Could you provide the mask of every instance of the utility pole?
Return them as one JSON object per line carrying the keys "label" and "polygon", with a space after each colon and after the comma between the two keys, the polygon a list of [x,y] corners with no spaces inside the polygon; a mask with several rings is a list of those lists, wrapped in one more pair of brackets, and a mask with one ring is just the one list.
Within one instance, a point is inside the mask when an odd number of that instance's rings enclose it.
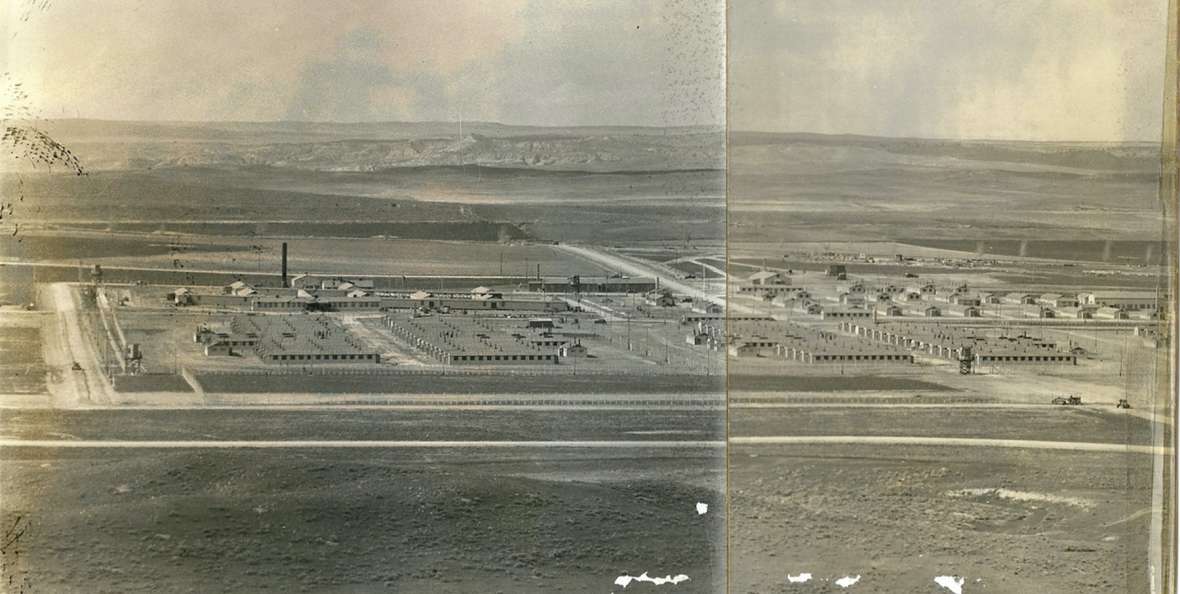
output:
{"label": "utility pole", "polygon": [[631,332],[630,322],[631,320],[631,314],[629,310],[626,314],[626,323],[627,343],[627,347],[628,351],[632,351]]}
{"label": "utility pole", "polygon": [[[665,365],[670,365],[670,340],[667,335],[666,329],[665,327],[664,337],[663,337],[665,349]],[[667,326],[667,320],[665,320],[664,325]]]}

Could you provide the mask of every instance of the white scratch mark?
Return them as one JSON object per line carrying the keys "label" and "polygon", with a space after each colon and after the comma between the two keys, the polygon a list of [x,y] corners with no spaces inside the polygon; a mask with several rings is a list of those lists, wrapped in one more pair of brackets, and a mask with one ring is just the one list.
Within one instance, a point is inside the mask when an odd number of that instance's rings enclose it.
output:
{"label": "white scratch mark", "polygon": [[705,515],[708,511],[708,503],[698,502],[696,504],[696,510],[699,515]]}
{"label": "white scratch mark", "polygon": [[962,587],[965,582],[965,578],[952,576],[945,576],[939,576],[934,578],[934,582],[938,585],[948,590],[954,594],[962,594]]}
{"label": "white scratch mark", "polygon": [[854,577],[850,576],[845,576],[835,581],[836,585],[842,588],[847,588],[852,586],[859,582],[861,578],[859,574]]}
{"label": "white scratch mark", "polygon": [[787,579],[789,583],[805,583],[811,580],[813,576],[811,573],[805,573],[807,572],[796,575],[789,575],[788,573]]}
{"label": "white scratch mark", "polygon": [[947,491],[945,494],[952,497],[985,497],[990,496],[1018,502],[1048,503],[1069,505],[1085,509],[1093,507],[1095,502],[1082,498],[1061,496],[1044,493],[1021,491],[1002,488],[977,488]]}
{"label": "white scratch mark", "polygon": [[651,583],[655,585],[662,585],[669,584],[676,585],[682,582],[690,580],[689,576],[683,574],[679,574],[675,576],[668,575],[661,577],[650,577],[646,571],[639,576],[631,576],[626,574],[619,576],[615,579],[614,584],[626,588],[633,582],[644,582]]}

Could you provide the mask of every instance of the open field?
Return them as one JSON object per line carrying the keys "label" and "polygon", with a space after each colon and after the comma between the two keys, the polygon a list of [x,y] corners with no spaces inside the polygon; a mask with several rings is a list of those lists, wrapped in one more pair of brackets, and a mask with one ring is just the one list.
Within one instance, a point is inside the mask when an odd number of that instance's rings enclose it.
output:
{"label": "open field", "polygon": [[1116,239],[1137,240],[1160,236],[1162,224],[1158,199],[1159,147],[1148,143],[1105,144],[1019,143],[733,132],[729,143],[729,237],[735,241],[817,241],[913,238],[968,240],[1027,239],[1094,240]]}
{"label": "open field", "polygon": [[122,393],[149,392],[189,392],[193,389],[180,375],[169,373],[155,373],[142,375],[116,375],[113,379],[113,386],[116,391]]}
{"label": "open field", "polygon": [[403,196],[382,200],[369,197],[318,194],[289,188],[282,190],[257,189],[232,183],[222,183],[218,171],[192,172],[179,179],[160,171],[152,172],[132,169],[125,171],[102,171],[83,176],[37,173],[6,174],[0,184],[6,195],[25,196],[15,216],[28,223],[54,221],[111,225],[163,221],[238,221],[242,223],[271,220],[280,212],[282,219],[300,222],[335,221],[386,221],[391,223],[474,220],[456,205],[414,202]]}
{"label": "open field", "polygon": [[166,256],[204,252],[219,253],[240,250],[243,246],[231,242],[207,241],[189,241],[158,236],[100,234],[96,233],[48,232],[35,232],[27,231],[17,236],[7,236],[0,240],[0,257],[7,260],[30,261],[76,260],[84,258],[89,261],[99,261],[105,258],[135,255],[139,257]]}
{"label": "open field", "polygon": [[669,439],[724,440],[724,413],[719,410],[640,410],[618,411],[582,410],[524,410],[442,411],[371,408],[356,411],[346,407],[339,410],[198,409],[170,410],[131,409],[127,410],[109,409],[90,411],[36,410],[3,410],[0,414],[0,433],[10,438],[42,440],[67,435],[72,439],[155,440],[360,440],[364,441],[447,440],[665,440]]}
{"label": "open field", "polygon": [[[674,194],[667,198],[649,202],[643,197],[623,204],[538,204],[534,205],[498,204],[479,207],[484,216],[503,220],[521,221],[520,227],[538,239],[629,247],[641,246],[656,247],[690,244],[716,245],[725,240],[725,203],[720,188],[710,199],[699,201],[681,200]],[[724,179],[718,174],[718,182]]]}
{"label": "open field", "polygon": [[45,123],[52,136],[71,146],[92,169],[253,170],[292,180],[308,173],[395,175],[426,169],[430,177],[443,177],[448,169],[473,175],[478,168],[500,171],[523,170],[531,174],[547,174],[672,171],[719,168],[724,158],[724,134],[715,126],[526,126],[468,120],[461,128],[454,121],[341,123],[335,122],[150,122],[61,119]]}
{"label": "open field", "polygon": [[[1064,241],[1080,238],[1103,240],[1110,238],[1130,239],[1161,236],[1164,224],[1157,211],[1132,209],[1115,212],[1073,212],[1071,206],[1063,206],[1064,211],[1034,212],[1019,205],[1007,210],[1004,206],[949,207],[917,212],[874,212],[867,218],[865,205],[853,203],[844,211],[826,208],[822,203],[798,210],[777,202],[767,206],[741,205],[741,196],[731,195],[728,222],[731,239],[736,242],[819,241],[839,239],[855,240],[859,238],[892,239],[915,237],[934,239],[985,239],[991,237],[1015,240],[1037,237]],[[921,203],[916,209],[926,208]]]}
{"label": "open field", "polygon": [[[42,355],[40,329],[37,325],[22,324],[18,325],[15,321],[2,319],[4,314],[0,314],[0,387],[0,393],[10,393],[35,394],[44,393],[46,389],[46,374],[48,370]],[[31,324],[37,324],[39,320],[33,319]]]}
{"label": "open field", "polygon": [[420,170],[380,173],[314,172],[278,175],[264,171],[220,169],[208,170],[103,171],[84,176],[37,174],[6,175],[0,183],[6,194],[26,197],[11,220],[26,226],[83,226],[114,231],[169,231],[195,233],[350,237],[384,235],[436,239],[496,240],[532,236],[548,240],[585,241],[683,241],[687,238],[719,240],[724,237],[724,175],[720,170],[620,173],[534,172],[526,170],[490,170],[476,171]]}
{"label": "open field", "polygon": [[[743,446],[730,448],[730,575],[732,592],[829,592],[838,577],[861,575],[856,592],[938,592],[932,579],[944,575],[965,577],[964,592],[1148,593],[1147,552],[1151,498],[1151,455],[887,446],[828,445],[824,446]],[[788,583],[787,576],[808,572],[816,577],[810,583]]]}
{"label": "open field", "polygon": [[464,166],[410,167],[371,172],[299,171],[258,168],[180,169],[152,170],[152,176],[170,183],[230,187],[261,191],[290,192],[294,191],[313,192],[326,196],[347,196],[373,199],[413,201],[416,208],[448,208],[456,211],[461,203],[476,213],[486,213],[485,206],[537,206],[545,204],[612,206],[682,202],[697,205],[723,201],[724,174],[720,168],[597,171],[575,170],[556,171],[524,167],[482,167]]}
{"label": "open field", "polygon": [[[359,452],[306,450],[142,453],[113,451],[63,452],[4,449],[0,456],[8,494],[1,503],[6,524],[19,517],[29,527],[19,542],[23,575],[31,586],[59,592],[373,592],[377,591],[488,592],[608,592],[618,574],[691,575],[677,592],[715,592],[721,588],[723,552],[722,458],[716,453],[640,450],[621,452],[565,452],[387,451]],[[710,514],[698,516],[695,503],[710,502]]]}
{"label": "open field", "polygon": [[71,223],[54,225],[54,229],[103,230],[115,233],[139,233],[252,237],[311,237],[356,238],[378,237],[395,239],[458,240],[492,242],[524,239],[528,237],[512,224],[477,221],[438,222],[434,221],[402,222],[376,222],[363,220],[358,221],[320,222],[261,221],[239,222],[204,222],[172,221],[129,223]]}
{"label": "open field", "polygon": [[1159,265],[1161,255],[1165,253],[1165,243],[1161,241],[1141,240],[1124,240],[1107,242],[1100,240],[1015,241],[1011,240],[985,241],[938,239],[902,239],[900,244],[930,247],[939,249],[971,253],[981,256],[1017,256],[1033,258],[1152,265]]}
{"label": "open field", "polygon": [[100,264],[105,267],[147,267],[182,272],[189,270],[219,270],[244,273],[278,273],[281,242],[289,244],[289,265],[292,273],[307,272],[364,275],[535,275],[539,264],[543,275],[602,274],[603,268],[557,251],[550,245],[537,244],[417,239],[269,237],[207,237],[192,235],[170,237],[148,234],[111,234],[92,232],[73,234],[61,232],[29,232],[16,238],[10,237],[0,240],[0,256],[23,262],[57,262],[76,266],[81,261],[86,266]]}
{"label": "open field", "polygon": [[1037,407],[1003,408],[998,406],[986,408],[947,407],[913,408],[904,406],[842,409],[838,407],[776,409],[772,408],[745,409],[733,407],[729,413],[729,430],[733,436],[789,435],[813,435],[951,437],[1111,443],[1149,445],[1153,437],[1153,430],[1161,430],[1161,426],[1120,411],[1044,405]]}

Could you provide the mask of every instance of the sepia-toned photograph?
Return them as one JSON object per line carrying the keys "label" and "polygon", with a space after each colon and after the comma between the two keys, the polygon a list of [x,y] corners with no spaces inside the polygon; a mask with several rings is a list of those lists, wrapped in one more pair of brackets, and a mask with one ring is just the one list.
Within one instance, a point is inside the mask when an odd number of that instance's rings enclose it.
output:
{"label": "sepia-toned photograph", "polygon": [[620,0],[188,1],[0,0],[0,593],[697,593],[1164,594],[1175,591],[1175,415],[1177,12],[1176,0]]}
{"label": "sepia-toned photograph", "polygon": [[730,2],[728,26],[728,281],[730,592],[1152,593],[1171,591],[1165,523],[1170,524],[1171,438],[1170,333],[1175,212],[1162,186],[1161,135],[1167,105],[1164,99],[1168,7],[1166,2],[808,1]]}
{"label": "sepia-toned photograph", "polygon": [[719,2],[79,2],[14,0],[5,6],[5,105],[0,336],[0,468],[5,592],[609,592],[657,587],[713,593],[724,588],[724,350],[695,341],[693,319],[721,319],[724,302],[724,6]]}

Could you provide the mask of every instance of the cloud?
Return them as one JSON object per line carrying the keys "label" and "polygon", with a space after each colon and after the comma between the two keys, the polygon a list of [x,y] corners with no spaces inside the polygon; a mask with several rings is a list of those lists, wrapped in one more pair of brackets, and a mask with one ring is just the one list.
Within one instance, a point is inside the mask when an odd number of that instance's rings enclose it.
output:
{"label": "cloud", "polygon": [[793,0],[733,3],[730,15],[730,124],[736,128],[912,136],[1097,140],[1159,139],[1166,10],[1165,0],[1111,0],[1106,2],[961,0],[951,3],[929,0],[898,0],[886,3]]}
{"label": "cloud", "polygon": [[111,0],[99,6],[60,5],[24,23],[1,11],[0,18],[13,33],[0,58],[25,83],[41,115],[158,120],[260,120],[289,119],[351,121],[412,119],[487,119],[514,123],[721,124],[724,110],[720,71],[724,40],[722,1],[670,0],[654,3],[625,0],[496,0],[401,0],[397,2],[363,0],[342,5],[304,0],[240,3],[193,0],[175,3]]}

